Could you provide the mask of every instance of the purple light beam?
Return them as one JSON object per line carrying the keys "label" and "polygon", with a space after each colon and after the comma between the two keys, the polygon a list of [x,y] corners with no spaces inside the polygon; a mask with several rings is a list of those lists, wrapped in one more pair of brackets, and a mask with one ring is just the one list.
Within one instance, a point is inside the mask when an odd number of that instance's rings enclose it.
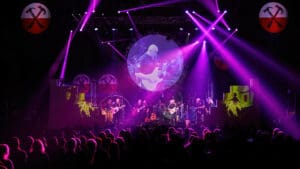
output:
{"label": "purple light beam", "polygon": [[73,31],[71,29],[69,36],[66,49],[65,53],[64,60],[60,76],[60,79],[64,79],[66,68],[68,56],[70,45],[71,44]]}

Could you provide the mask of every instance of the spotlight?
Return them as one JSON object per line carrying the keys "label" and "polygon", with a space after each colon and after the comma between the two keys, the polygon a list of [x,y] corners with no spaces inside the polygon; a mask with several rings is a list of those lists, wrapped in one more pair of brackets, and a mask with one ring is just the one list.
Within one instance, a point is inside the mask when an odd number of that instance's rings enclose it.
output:
{"label": "spotlight", "polygon": [[195,27],[194,30],[197,31],[200,29],[197,27]]}
{"label": "spotlight", "polygon": [[116,28],[112,28],[112,31],[116,31],[117,29]]}
{"label": "spotlight", "polygon": [[95,13],[95,9],[93,9],[92,13]]}
{"label": "spotlight", "polygon": [[187,35],[190,36],[192,34],[188,32]]}
{"label": "spotlight", "polygon": [[238,29],[238,28],[236,28],[235,30],[237,33]]}
{"label": "spotlight", "polygon": [[226,29],[229,31],[231,31],[231,28],[229,27]]}
{"label": "spotlight", "polygon": [[217,28],[213,27],[210,29],[214,30]]}
{"label": "spotlight", "polygon": [[122,12],[119,10],[116,12],[119,14]]}
{"label": "spotlight", "polygon": [[70,32],[73,32],[73,30],[70,30]]}
{"label": "spotlight", "polygon": [[227,12],[227,10],[225,10],[224,13],[225,15]]}
{"label": "spotlight", "polygon": [[94,30],[97,31],[98,31],[98,27],[95,27]]}
{"label": "spotlight", "polygon": [[186,11],[184,12],[188,14],[190,12],[188,10],[184,10]]}
{"label": "spotlight", "polygon": [[217,13],[220,13],[220,10],[217,10]]}
{"label": "spotlight", "polygon": [[204,40],[203,42],[204,46],[206,44],[206,40]]}
{"label": "spotlight", "polygon": [[194,14],[197,12],[193,11],[191,12]]}
{"label": "spotlight", "polygon": [[104,16],[104,13],[100,14],[103,16]]}
{"label": "spotlight", "polygon": [[85,11],[84,14],[87,15],[87,11]]}
{"label": "spotlight", "polygon": [[183,31],[183,28],[181,27],[178,29],[181,31]]}
{"label": "spotlight", "polygon": [[133,28],[129,28],[129,31],[133,31]]}
{"label": "spotlight", "polygon": [[126,11],[126,14],[129,14],[129,11]]}
{"label": "spotlight", "polygon": [[199,40],[198,40],[194,42],[195,46],[197,44],[199,44]]}

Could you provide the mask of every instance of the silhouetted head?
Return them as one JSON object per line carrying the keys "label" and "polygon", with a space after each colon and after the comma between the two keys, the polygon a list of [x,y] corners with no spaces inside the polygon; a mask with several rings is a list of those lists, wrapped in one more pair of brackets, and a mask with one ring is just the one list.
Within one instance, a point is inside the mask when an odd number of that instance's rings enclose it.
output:
{"label": "silhouetted head", "polygon": [[16,137],[12,137],[10,140],[9,145],[12,149],[16,149],[20,148],[20,139],[19,138],[15,136]]}
{"label": "silhouetted head", "polygon": [[151,44],[148,48],[147,50],[147,54],[153,57],[156,57],[158,54],[158,48],[155,44]]}
{"label": "silhouetted head", "polygon": [[0,160],[3,159],[7,160],[9,158],[10,152],[9,146],[6,144],[0,144]]}
{"label": "silhouetted head", "polygon": [[36,139],[33,144],[33,152],[39,152],[43,154],[44,152],[45,154],[45,146],[42,140],[40,139]]}

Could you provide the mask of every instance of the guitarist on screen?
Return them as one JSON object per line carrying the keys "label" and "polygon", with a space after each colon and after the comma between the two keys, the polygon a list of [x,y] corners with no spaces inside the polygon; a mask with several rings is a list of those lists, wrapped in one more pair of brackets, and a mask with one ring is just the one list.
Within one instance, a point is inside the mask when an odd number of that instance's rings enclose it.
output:
{"label": "guitarist on screen", "polygon": [[139,84],[143,87],[149,90],[153,91],[157,90],[159,85],[163,80],[163,76],[165,71],[163,70],[162,65],[158,60],[158,49],[157,45],[153,44],[150,44],[146,52],[139,58],[139,62],[137,64],[137,69],[135,73],[135,77],[136,77]]}

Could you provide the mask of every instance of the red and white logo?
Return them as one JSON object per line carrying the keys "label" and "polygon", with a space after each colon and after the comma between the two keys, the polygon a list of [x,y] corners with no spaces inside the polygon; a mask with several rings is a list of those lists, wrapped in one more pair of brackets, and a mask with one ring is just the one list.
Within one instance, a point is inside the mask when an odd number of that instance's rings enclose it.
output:
{"label": "red and white logo", "polygon": [[80,74],[76,76],[73,80],[73,84],[78,86],[79,88],[79,92],[82,93],[88,93],[90,90],[90,79],[87,75],[83,74]]}
{"label": "red and white logo", "polygon": [[278,33],[284,30],[285,29],[288,22],[288,13],[285,7],[281,4],[277,2],[268,2],[270,3],[266,3],[261,9],[259,15],[259,20],[262,27],[267,31],[273,33]]}
{"label": "red and white logo", "polygon": [[101,76],[98,81],[99,90],[102,92],[107,93],[113,93],[117,91],[118,85],[118,81],[116,77],[111,74],[105,74]]}
{"label": "red and white logo", "polygon": [[29,32],[33,34],[38,34],[45,31],[48,27],[50,22],[50,19],[51,17],[49,9],[44,5],[40,3],[31,3],[24,8],[21,16],[22,24],[23,28],[28,32]]}

